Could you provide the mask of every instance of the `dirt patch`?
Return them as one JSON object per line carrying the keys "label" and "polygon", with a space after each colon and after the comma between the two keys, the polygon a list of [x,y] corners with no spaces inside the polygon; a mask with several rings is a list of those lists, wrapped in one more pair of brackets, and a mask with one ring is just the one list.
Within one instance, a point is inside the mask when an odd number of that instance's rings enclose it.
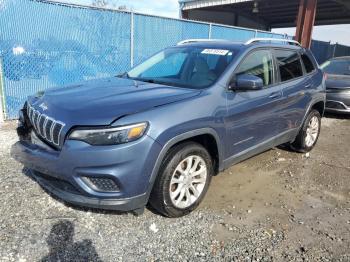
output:
{"label": "dirt patch", "polygon": [[322,133],[318,144],[310,154],[299,154],[281,149],[274,149],[239,164],[227,170],[221,175],[214,178],[208,194],[202,206],[215,210],[220,210],[224,209],[227,214],[224,223],[213,228],[213,234],[222,241],[227,241],[238,236],[233,228],[238,225],[253,227],[261,224],[266,230],[266,235],[271,236],[277,232],[283,232],[284,236],[282,247],[275,255],[281,258],[297,253],[307,256],[315,252],[320,253],[313,258],[321,258],[326,253],[338,258],[345,254],[349,255],[350,245],[350,172],[350,119],[323,118]]}

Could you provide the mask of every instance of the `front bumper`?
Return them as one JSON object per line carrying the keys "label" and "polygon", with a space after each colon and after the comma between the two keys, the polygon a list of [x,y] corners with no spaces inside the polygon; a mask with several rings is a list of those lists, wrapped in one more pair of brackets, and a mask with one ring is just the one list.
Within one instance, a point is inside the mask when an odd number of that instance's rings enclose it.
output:
{"label": "front bumper", "polygon": [[83,195],[76,191],[68,185],[61,181],[57,180],[33,170],[29,170],[29,174],[33,179],[37,181],[40,186],[50,193],[58,198],[74,205],[77,205],[85,207],[104,209],[109,210],[113,210],[126,211],[135,210],[145,206],[147,202],[147,195],[145,194],[138,196],[130,198],[118,199],[106,199],[95,197],[91,197]]}
{"label": "front bumper", "polygon": [[327,112],[336,113],[346,113],[346,114],[350,113],[350,90],[346,90],[348,91],[339,92],[333,91],[328,91],[327,94],[326,110]]}
{"label": "front bumper", "polygon": [[[11,154],[13,158],[20,162],[30,170],[30,174],[41,186],[54,195],[70,203],[82,206],[97,208],[127,211],[137,209],[146,205],[148,198],[150,187],[150,177],[157,157],[161,149],[158,143],[149,137],[145,136],[139,140],[131,143],[113,146],[92,146],[80,141],[71,141],[67,140],[61,151],[52,150],[33,144],[28,141],[20,141],[14,144],[11,149]],[[97,190],[86,182],[85,177],[102,178],[107,178],[113,180],[119,189],[114,192]]]}

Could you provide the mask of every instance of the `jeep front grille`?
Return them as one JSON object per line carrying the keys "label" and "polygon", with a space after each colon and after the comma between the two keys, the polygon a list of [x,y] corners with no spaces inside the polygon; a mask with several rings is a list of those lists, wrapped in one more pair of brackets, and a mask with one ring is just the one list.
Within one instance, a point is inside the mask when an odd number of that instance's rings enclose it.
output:
{"label": "jeep front grille", "polygon": [[34,129],[39,136],[49,143],[54,145],[56,146],[60,146],[61,140],[60,142],[61,133],[65,124],[52,118],[47,116],[48,115],[42,114],[36,110],[28,104],[27,107],[27,113],[30,121]]}

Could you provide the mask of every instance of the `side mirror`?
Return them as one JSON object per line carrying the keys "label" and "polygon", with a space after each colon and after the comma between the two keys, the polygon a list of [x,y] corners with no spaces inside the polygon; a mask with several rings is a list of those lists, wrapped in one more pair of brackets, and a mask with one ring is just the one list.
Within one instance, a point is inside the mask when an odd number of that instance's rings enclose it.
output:
{"label": "side mirror", "polygon": [[230,83],[230,89],[233,90],[250,91],[259,90],[263,89],[264,83],[263,85],[263,80],[259,77],[253,75],[245,74],[244,75],[240,75],[236,77],[232,83]]}

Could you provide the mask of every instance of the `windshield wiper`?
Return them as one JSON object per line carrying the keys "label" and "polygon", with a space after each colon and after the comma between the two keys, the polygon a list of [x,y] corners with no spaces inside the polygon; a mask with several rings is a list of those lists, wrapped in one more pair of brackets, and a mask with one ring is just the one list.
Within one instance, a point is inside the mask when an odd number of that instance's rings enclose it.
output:
{"label": "windshield wiper", "polygon": [[153,79],[138,79],[141,81],[149,83],[155,83],[155,80]]}
{"label": "windshield wiper", "polygon": [[168,85],[172,86],[174,84],[167,82],[161,81],[154,79],[139,79],[137,80],[149,83],[159,84],[164,85]]}
{"label": "windshield wiper", "polygon": [[129,80],[130,77],[128,73],[129,72],[124,72],[124,73],[117,75],[117,77],[124,78],[128,78]]}
{"label": "windshield wiper", "polygon": [[130,77],[128,73],[129,72],[125,72],[116,76],[117,77],[124,78],[133,80],[133,84],[136,88],[139,87],[139,86],[136,80],[135,79]]}

